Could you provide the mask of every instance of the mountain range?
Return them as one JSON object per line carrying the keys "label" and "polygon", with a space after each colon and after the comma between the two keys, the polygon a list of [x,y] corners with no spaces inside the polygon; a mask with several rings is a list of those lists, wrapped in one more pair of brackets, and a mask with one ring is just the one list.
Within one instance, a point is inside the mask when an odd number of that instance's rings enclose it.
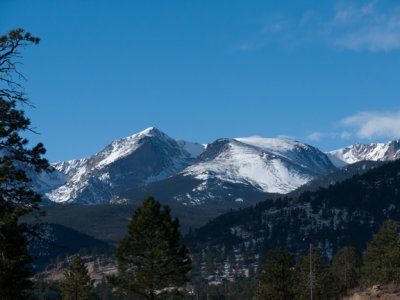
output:
{"label": "mountain range", "polygon": [[[83,247],[100,245],[98,241],[113,245],[125,234],[132,210],[147,196],[152,195],[161,202],[170,204],[175,217],[180,219],[183,231],[188,233],[184,241],[190,248],[198,275],[209,280],[246,276],[257,271],[267,250],[282,247],[288,248],[300,256],[308,246],[302,241],[305,236],[310,237],[315,245],[321,248],[328,257],[345,245],[354,246],[361,250],[382,221],[389,218],[399,218],[398,200],[400,161],[388,162],[399,158],[400,145],[399,141],[377,144],[358,144],[325,153],[312,146],[287,138],[267,138],[255,137],[219,139],[207,145],[176,140],[153,127],[126,138],[113,142],[98,153],[87,158],[52,164],[55,172],[33,176],[35,188],[43,194],[49,202],[58,204],[45,207],[47,214],[45,221],[69,230],[72,237],[82,233],[92,238]],[[99,204],[95,205],[61,205],[66,204]],[[128,205],[110,205],[114,203],[123,203]],[[43,265],[48,258],[43,257]],[[64,235],[64,229],[58,233]]]}
{"label": "mountain range", "polygon": [[227,205],[249,205],[273,196],[289,193],[319,178],[323,178],[342,169],[347,165],[366,160],[381,161],[393,160],[400,157],[400,141],[394,141],[384,144],[358,144],[326,153],[312,146],[287,138],[272,138],[252,137],[219,139],[207,145],[173,139],[153,126],[134,135],[114,141],[99,152],[87,158],[60,162],[53,164],[54,172],[35,176],[33,182],[35,189],[44,195],[50,203],[96,204],[137,202],[149,195],[153,195],[165,202],[176,202],[186,205],[203,205],[207,203],[219,204],[223,207]]}

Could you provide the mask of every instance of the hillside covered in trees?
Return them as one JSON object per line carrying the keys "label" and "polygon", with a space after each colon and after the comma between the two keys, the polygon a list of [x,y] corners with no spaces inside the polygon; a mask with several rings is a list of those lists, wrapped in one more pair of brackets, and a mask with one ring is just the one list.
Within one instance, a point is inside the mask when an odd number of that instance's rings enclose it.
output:
{"label": "hillside covered in trees", "polygon": [[362,175],[357,175],[350,179],[313,192],[304,192],[297,197],[284,197],[273,200],[267,200],[254,206],[225,214],[215,219],[199,229],[187,235],[185,240],[194,255],[198,270],[204,276],[211,276],[215,279],[228,278],[237,274],[257,274],[259,266],[268,250],[279,248],[287,248],[297,256],[304,254],[308,247],[308,242],[304,242],[305,238],[311,241],[312,245],[321,249],[329,260],[339,249],[345,246],[351,246],[361,251],[365,249],[367,241],[371,239],[372,235],[385,220],[400,220],[399,194],[400,184],[400,161],[395,161],[371,170]]}

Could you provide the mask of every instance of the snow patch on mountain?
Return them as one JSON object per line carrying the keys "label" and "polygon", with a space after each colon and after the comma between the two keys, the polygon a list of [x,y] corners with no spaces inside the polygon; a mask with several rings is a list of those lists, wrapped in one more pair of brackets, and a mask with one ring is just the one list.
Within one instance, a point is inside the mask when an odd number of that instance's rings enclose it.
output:
{"label": "snow patch on mountain", "polygon": [[385,143],[358,144],[356,144],[343,148],[328,152],[330,156],[333,163],[337,165],[341,163],[348,164],[352,164],[357,162],[366,160],[377,161],[388,161],[395,160],[400,158],[400,140],[396,140]]}
{"label": "snow patch on mountain", "polygon": [[71,202],[77,199],[85,203],[96,203],[107,202],[115,196],[115,190],[129,184],[127,187],[141,186],[173,175],[189,165],[197,155],[204,151],[204,145],[183,141],[178,142],[168,136],[154,127],[150,127],[136,134],[113,142],[98,153],[88,158],[57,163],[52,166],[66,177],[65,183],[46,193],[48,199],[55,202]]}
{"label": "snow patch on mountain", "polygon": [[219,140],[214,144],[209,145],[206,151],[199,157],[198,161],[181,172],[185,176],[191,176],[197,179],[205,181],[215,178],[225,182],[251,185],[259,190],[270,193],[287,193],[315,178],[318,174],[322,174],[335,169],[325,154],[312,147],[293,140],[280,138],[274,139],[255,137],[242,138]]}
{"label": "snow patch on mountain", "polygon": [[189,142],[190,141],[179,140],[178,143],[183,149],[191,155],[191,157],[195,158],[202,154],[206,148],[206,145],[201,144],[197,143]]}
{"label": "snow patch on mountain", "polygon": [[122,139],[117,141],[113,141],[112,144],[107,147],[97,155],[101,157],[101,161],[97,163],[97,168],[99,169],[116,161],[130,154],[136,150],[141,145],[140,140],[146,137],[152,137],[159,136],[167,140],[170,138],[154,127],[150,127],[138,133],[128,137]]}

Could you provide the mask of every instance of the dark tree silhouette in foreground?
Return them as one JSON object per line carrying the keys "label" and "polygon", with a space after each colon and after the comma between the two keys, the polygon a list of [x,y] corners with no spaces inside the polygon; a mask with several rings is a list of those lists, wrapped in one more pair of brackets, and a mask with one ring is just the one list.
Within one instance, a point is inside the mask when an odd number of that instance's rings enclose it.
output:
{"label": "dark tree silhouette in foreground", "polygon": [[0,299],[26,299],[32,284],[30,280],[31,272],[27,266],[31,259],[26,248],[35,231],[25,223],[21,222],[20,218],[29,213],[34,213],[38,215],[41,197],[32,190],[31,182],[27,175],[26,170],[31,170],[35,172],[49,171],[48,161],[41,157],[46,152],[41,142],[32,148],[28,147],[28,140],[22,136],[23,133],[32,130],[30,121],[25,115],[22,107],[30,104],[22,86],[24,78],[17,68],[20,63],[21,51],[25,46],[38,44],[39,39],[21,29],[16,29],[0,37]]}

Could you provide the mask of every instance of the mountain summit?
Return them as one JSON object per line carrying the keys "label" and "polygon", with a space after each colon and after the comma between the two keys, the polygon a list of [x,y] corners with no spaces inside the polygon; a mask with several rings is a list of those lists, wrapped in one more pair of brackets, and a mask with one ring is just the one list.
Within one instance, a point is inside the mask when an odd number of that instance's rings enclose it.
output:
{"label": "mountain summit", "polygon": [[181,203],[185,205],[203,205],[208,204],[223,210],[235,207],[249,205],[279,194],[285,194],[308,182],[313,179],[336,169],[324,153],[313,147],[290,139],[278,138],[246,137],[248,138],[219,139],[208,145],[192,164],[176,174],[166,179],[148,185],[138,189],[131,189],[124,192],[123,196],[136,202],[148,195],[153,195],[158,198]]}
{"label": "mountain summit", "polygon": [[328,152],[328,154],[335,165],[340,167],[347,164],[352,164],[361,161],[369,160],[374,161],[390,161],[395,160],[400,158],[400,140],[395,140],[385,143],[358,144],[356,144],[343,148]]}
{"label": "mountain summit", "polygon": [[313,147],[296,141],[284,138],[274,138],[249,137],[247,138],[221,139],[209,145],[206,150],[199,157],[194,164],[188,167],[181,172],[185,176],[193,176],[194,178],[206,181],[211,178],[217,178],[225,182],[234,183],[249,184],[261,191],[269,193],[287,193],[304,184],[312,179],[335,169],[335,168],[325,154]]}
{"label": "mountain summit", "polygon": [[288,138],[243,137],[217,140],[207,146],[192,142],[175,140],[153,126],[128,137],[114,141],[99,152],[87,158],[56,163],[52,166],[57,170],[48,176],[38,176],[35,183],[51,202],[93,204],[115,202],[134,201],[149,195],[153,195],[166,200],[179,202],[188,205],[201,205],[211,201],[219,206],[225,203],[241,203],[246,204],[263,200],[267,195],[288,193],[318,177],[336,169],[327,155],[314,147]]}
{"label": "mountain summit", "polygon": [[[205,146],[199,144],[178,142],[154,127],[150,127],[136,134],[113,142],[98,153],[88,158],[57,163],[53,165],[56,171],[66,175],[66,182],[45,194],[50,200],[56,202],[101,203],[118,200],[118,191],[131,187],[139,187],[155,181],[161,180],[178,172],[192,163],[196,153],[201,153]],[[191,152],[187,150],[189,144]]]}

